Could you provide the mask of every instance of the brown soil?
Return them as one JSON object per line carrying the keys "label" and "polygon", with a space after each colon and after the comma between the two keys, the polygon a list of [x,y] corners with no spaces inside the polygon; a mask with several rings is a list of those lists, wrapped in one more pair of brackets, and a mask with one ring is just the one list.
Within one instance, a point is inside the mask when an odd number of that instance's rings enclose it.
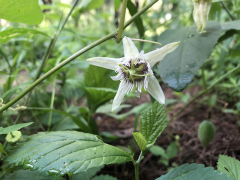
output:
{"label": "brown soil", "polygon": [[[208,117],[209,107],[205,105],[201,104],[197,101],[195,101],[181,114],[177,117],[174,121],[170,122],[166,130],[174,135],[179,135],[180,137],[179,143],[182,151],[178,150],[178,155],[170,160],[170,166],[173,161],[179,165],[186,163],[192,163],[205,164],[205,166],[212,166],[216,168],[216,164],[218,157],[222,154],[231,156],[240,160],[240,129],[237,123],[237,116],[232,114],[223,113],[224,103],[220,100],[217,108],[213,108],[211,118],[211,120],[216,127],[216,134],[213,141],[209,144],[207,148],[203,147],[197,137],[197,132],[199,124]],[[132,138],[133,124],[135,117],[134,115],[130,115],[126,120],[122,122],[102,114],[97,114],[94,116],[100,116],[99,128],[100,132],[104,131],[108,131],[114,134],[120,135],[125,138],[111,142],[114,145],[119,145],[127,147],[129,145],[135,149],[135,160],[139,154],[139,150]],[[168,172],[166,166],[158,163],[159,157],[157,157],[148,152],[145,156],[140,165],[140,180],[153,180]],[[131,162],[129,162],[123,165],[108,165],[98,174],[109,174],[122,180],[134,180],[134,168]],[[164,131],[157,140],[155,144],[160,146],[166,149],[169,143],[176,141],[172,138]],[[135,106],[145,102],[150,102],[150,97],[146,94],[139,99],[132,99],[127,103],[129,103]],[[168,115],[169,119],[180,109],[184,106],[184,103],[176,103],[171,106]],[[172,90],[168,88],[164,88],[166,99],[175,98],[176,100],[176,95],[174,95]],[[199,90],[199,86],[191,89],[184,90],[184,93],[189,92],[192,96]]]}

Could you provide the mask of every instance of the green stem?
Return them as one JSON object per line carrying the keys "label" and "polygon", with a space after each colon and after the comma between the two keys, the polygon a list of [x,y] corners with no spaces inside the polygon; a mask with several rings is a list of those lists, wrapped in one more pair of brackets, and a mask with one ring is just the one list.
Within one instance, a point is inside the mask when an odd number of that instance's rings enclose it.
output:
{"label": "green stem", "polygon": [[[33,83],[25,90],[13,99],[0,109],[0,114],[22,98],[24,96],[28,93],[44,80],[51,75],[64,66],[73,60],[77,57],[88,51],[98,45],[110,39],[115,37],[115,32],[113,32],[100,39],[85,47],[68,58],[62,62],[57,66],[48,71],[48,72],[38,79]],[[138,17],[150,8],[153,4],[157,2],[159,0],[154,0],[146,6],[137,13],[128,21],[126,23],[124,26],[124,29],[128,26]]]}
{"label": "green stem", "polygon": [[141,150],[141,152],[138,159],[135,163],[134,165],[135,169],[135,180],[139,180],[139,165],[143,157],[143,153]]}
{"label": "green stem", "polygon": [[[173,116],[169,121],[169,122],[173,121],[173,119],[183,112],[187,107],[199,97],[205,93],[206,93],[206,90],[205,90],[198,92],[188,103]],[[206,89],[209,91],[217,84],[225,78],[230,74],[240,68],[240,65],[237,66],[237,67],[231,70],[222,76]]]}
{"label": "green stem", "polygon": [[207,94],[209,94],[209,91],[208,91],[206,82],[204,70],[204,66],[203,65],[201,69],[202,73],[202,79],[204,88]]}
{"label": "green stem", "polygon": [[235,19],[232,14],[231,14],[229,10],[223,2],[222,1],[220,2],[222,6],[225,10],[231,19],[234,21]]}
{"label": "green stem", "polygon": [[125,18],[125,16],[127,5],[128,0],[123,0],[122,7],[121,15],[120,20],[118,31],[117,36],[116,42],[119,43],[120,43],[122,36],[124,24]]}

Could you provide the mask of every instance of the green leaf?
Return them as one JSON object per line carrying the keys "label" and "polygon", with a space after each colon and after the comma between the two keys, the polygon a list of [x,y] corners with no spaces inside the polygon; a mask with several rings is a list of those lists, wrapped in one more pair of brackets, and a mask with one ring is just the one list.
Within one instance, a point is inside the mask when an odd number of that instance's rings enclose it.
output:
{"label": "green leaf", "polygon": [[9,74],[4,71],[0,71],[0,74],[5,74],[3,75]]}
{"label": "green leaf", "polygon": [[104,167],[102,166],[98,166],[100,167],[97,167],[89,169],[86,171],[72,176],[72,180],[82,180],[80,179],[85,180],[89,180],[98,172]]}
{"label": "green leaf", "polygon": [[169,159],[177,155],[178,150],[177,143],[176,142],[172,142],[167,148],[166,152]]}
{"label": "green leaf", "polygon": [[158,156],[162,156],[168,158],[168,157],[165,152],[165,151],[162,147],[155,145],[153,145],[150,149],[150,151],[153,155]]}
{"label": "green leaf", "polygon": [[12,29],[8,29],[0,32],[0,44],[3,43],[7,42],[8,41],[12,38],[15,38],[19,36],[25,35],[36,34],[40,34],[45,36],[50,37],[50,36],[43,32],[36,30],[31,29],[17,28],[10,28]]}
{"label": "green leaf", "polygon": [[226,178],[229,180],[234,180],[231,178],[227,178],[227,175],[220,172],[216,170],[215,171],[213,167],[206,167],[202,164],[184,164],[180,166],[176,168],[175,168],[165,175],[162,176],[156,179],[157,180],[194,180],[192,179],[201,180],[226,180]]}
{"label": "green leaf", "polygon": [[7,153],[4,149],[2,143],[0,143],[0,152],[5,153],[3,154],[7,154]]}
{"label": "green leaf", "polygon": [[115,11],[119,11],[117,10],[119,9],[121,4],[121,0],[114,0],[114,7]]}
{"label": "green leaf", "polygon": [[53,175],[76,174],[83,172],[91,168],[98,167],[107,164],[122,163],[127,161],[131,161],[131,155],[113,146],[106,144],[99,139],[96,135],[89,134],[81,132],[71,131],[60,131],[58,132],[40,133],[31,136],[24,142],[19,143],[15,146],[10,149],[8,153],[9,155],[5,157],[5,161],[19,165],[24,165],[24,168],[29,168],[34,170],[38,170],[39,173],[43,173],[47,175]]}
{"label": "green leaf", "polygon": [[116,180],[118,179],[109,175],[99,175],[101,176],[97,176],[92,179],[93,180]]}
{"label": "green leaf", "polygon": [[232,21],[226,22],[221,24],[221,28],[224,30],[228,30],[233,29],[240,30],[240,20],[234,20],[236,21]]}
{"label": "green leaf", "polygon": [[141,115],[140,120],[140,131],[147,141],[148,144],[154,144],[159,135],[160,135],[167,125],[168,123],[167,117],[165,113],[165,110],[164,105],[160,104],[157,102],[155,102],[152,106],[152,107],[147,110]]}
{"label": "green leaf", "polygon": [[142,151],[144,151],[146,149],[147,141],[143,136],[141,133],[137,132],[134,132],[132,133],[137,143],[141,150]]}
{"label": "green leaf", "polygon": [[115,96],[117,92],[118,91],[107,88],[85,88],[88,102],[89,110],[90,108],[91,112],[95,112],[97,109],[99,107],[115,97]]}
{"label": "green leaf", "polygon": [[30,125],[34,123],[32,122],[28,123],[23,123],[15,125],[10,126],[5,128],[1,127],[0,128],[0,134],[7,134],[13,131],[16,131],[22,128]]}
{"label": "green leaf", "polygon": [[42,22],[43,18],[43,14],[41,9],[38,4],[38,0],[0,0],[0,18],[4,19],[9,21],[22,23],[29,24],[39,24]]}
{"label": "green leaf", "polygon": [[165,83],[171,88],[176,91],[181,91],[186,88],[186,87],[192,80],[195,75],[203,64],[205,60],[210,54],[220,35],[221,29],[219,22],[209,22],[206,27],[206,33],[200,34],[196,33],[196,25],[177,29],[171,29],[167,30],[160,35],[158,41],[164,45],[168,44],[168,43],[180,41],[179,47],[175,50],[167,55],[160,63],[158,67],[160,75],[164,83]]}
{"label": "green leaf", "polygon": [[65,180],[65,178],[61,177],[51,176],[47,176],[40,174],[39,173],[35,171],[25,170],[17,170],[19,171],[15,171],[12,173],[7,175],[4,179],[5,180]]}
{"label": "green leaf", "polygon": [[100,8],[102,6],[104,2],[104,0],[96,0],[98,1],[94,0],[82,0],[80,3],[78,8],[83,9],[85,10],[83,11],[94,9]]}
{"label": "green leaf", "polygon": [[[145,30],[143,25],[143,21],[142,21],[141,17],[139,17],[134,20],[134,21],[137,28],[138,29],[139,37],[142,38],[144,37]],[[129,0],[127,4],[127,7],[131,15],[132,16],[133,16],[138,12],[136,7],[135,6],[132,2],[132,1]]]}
{"label": "green leaf", "polygon": [[237,160],[237,159],[223,155],[220,155],[217,163],[217,167],[220,172],[225,173],[230,177],[234,178],[235,180],[239,180],[240,178],[240,170],[239,172],[240,166],[240,161]]}

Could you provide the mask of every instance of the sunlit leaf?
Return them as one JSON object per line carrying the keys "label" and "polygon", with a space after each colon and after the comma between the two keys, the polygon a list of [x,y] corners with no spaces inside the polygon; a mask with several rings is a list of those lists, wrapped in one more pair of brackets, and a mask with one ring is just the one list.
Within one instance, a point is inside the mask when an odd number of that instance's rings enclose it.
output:
{"label": "sunlit leaf", "polygon": [[7,134],[13,131],[16,131],[22,128],[30,125],[34,123],[32,122],[28,123],[23,123],[15,125],[10,126],[5,128],[1,127],[0,128],[0,134]]}
{"label": "sunlit leaf", "polygon": [[38,172],[48,175],[56,175],[73,174],[77,174],[85,171],[91,168],[98,167],[107,164],[122,163],[127,161],[131,161],[131,155],[113,146],[104,143],[95,135],[80,132],[72,131],[60,131],[58,132],[40,133],[31,136],[24,142],[19,143],[8,151],[8,156],[4,157],[6,162],[13,163],[16,165],[22,165],[26,168],[29,168],[33,170],[38,170]]}
{"label": "sunlit leaf", "polygon": [[39,24],[42,22],[43,18],[43,14],[38,4],[38,0],[0,0],[0,18],[5,19],[9,21],[22,23],[29,24]]}
{"label": "sunlit leaf", "polygon": [[197,72],[211,52],[219,37],[220,37],[221,27],[218,22],[209,22],[206,27],[206,33],[198,34],[196,31],[197,27],[195,25],[176,29],[170,29],[163,32],[159,37],[158,41],[164,45],[168,44],[168,43],[180,41],[179,47],[175,50],[167,55],[165,57],[158,66],[159,72],[162,79],[164,83],[165,83],[171,88],[176,91],[181,91],[186,88],[186,86],[190,83]]}
{"label": "sunlit leaf", "polygon": [[215,171],[213,167],[206,167],[202,164],[184,164],[180,166],[175,168],[165,175],[162,176],[156,179],[157,180],[194,180],[192,179],[201,180],[199,179],[204,180],[234,180],[231,178],[227,178],[227,175],[220,172],[216,170]]}
{"label": "sunlit leaf", "polygon": [[134,132],[133,135],[138,145],[142,152],[143,151],[144,151],[146,147],[147,143],[147,141],[143,136],[142,134],[138,132]]}

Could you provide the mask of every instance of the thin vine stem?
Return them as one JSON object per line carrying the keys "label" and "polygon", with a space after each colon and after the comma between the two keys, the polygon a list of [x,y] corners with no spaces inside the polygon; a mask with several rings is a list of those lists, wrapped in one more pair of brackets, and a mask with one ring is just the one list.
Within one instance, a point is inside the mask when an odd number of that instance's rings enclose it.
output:
{"label": "thin vine stem", "polygon": [[143,153],[142,150],[138,158],[138,159],[135,163],[134,165],[135,169],[135,180],[139,180],[139,165],[143,157]]}
{"label": "thin vine stem", "polygon": [[120,20],[118,31],[117,36],[116,42],[119,43],[120,43],[122,36],[124,26],[125,16],[127,5],[128,0],[123,0],[122,7],[121,15]]}
{"label": "thin vine stem", "polygon": [[231,70],[226,73],[217,80],[207,88],[207,91],[205,89],[197,93],[189,102],[174,115],[169,121],[169,122],[173,121],[175,117],[176,117],[180,114],[193,102],[199,97],[207,92],[208,90],[208,92],[217,84],[225,78],[230,74],[234,72],[235,71],[240,68],[240,65],[238,65],[238,66]]}
{"label": "thin vine stem", "polygon": [[[100,44],[110,39],[115,37],[115,32],[113,32],[87,46],[77,52],[62,62],[57,66],[56,66],[50,70],[49,71],[34,82],[26,89],[21,93],[13,99],[0,109],[0,113],[2,113],[28,93],[32,90],[39,84],[48,77],[64,66],[69,63],[77,57],[81,55],[95,47]],[[137,13],[128,21],[126,23],[124,26],[124,29],[128,26],[137,18],[146,11],[154,4],[159,0],[154,0],[151,2]]]}
{"label": "thin vine stem", "polygon": [[226,6],[221,0],[220,2],[223,8],[227,13],[232,20],[234,21],[235,19],[233,15],[231,14],[229,10]]}

